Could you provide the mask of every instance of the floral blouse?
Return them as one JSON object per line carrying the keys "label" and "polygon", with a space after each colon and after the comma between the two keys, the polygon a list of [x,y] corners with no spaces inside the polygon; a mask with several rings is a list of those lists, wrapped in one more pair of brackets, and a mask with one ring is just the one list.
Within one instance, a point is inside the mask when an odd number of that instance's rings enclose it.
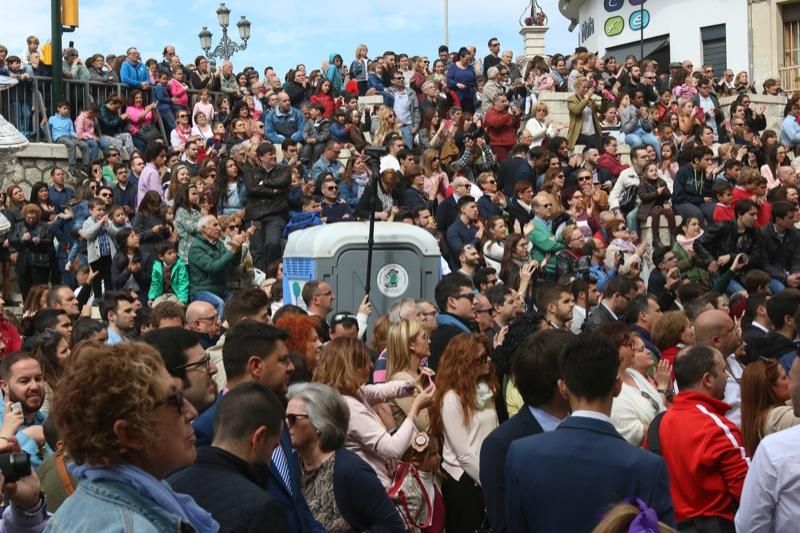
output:
{"label": "floral blouse", "polygon": [[329,459],[313,470],[308,470],[301,468],[302,491],[313,517],[330,533],[345,533],[351,531],[349,524],[343,518],[336,504],[333,488],[334,480],[335,454],[332,454]]}

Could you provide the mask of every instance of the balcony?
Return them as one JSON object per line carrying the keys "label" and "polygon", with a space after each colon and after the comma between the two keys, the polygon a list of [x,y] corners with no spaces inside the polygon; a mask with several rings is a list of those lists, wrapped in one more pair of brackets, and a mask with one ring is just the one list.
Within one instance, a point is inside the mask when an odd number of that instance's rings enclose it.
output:
{"label": "balcony", "polygon": [[800,90],[800,65],[796,65],[794,66],[787,66],[779,68],[781,82],[781,86],[786,92],[790,92]]}

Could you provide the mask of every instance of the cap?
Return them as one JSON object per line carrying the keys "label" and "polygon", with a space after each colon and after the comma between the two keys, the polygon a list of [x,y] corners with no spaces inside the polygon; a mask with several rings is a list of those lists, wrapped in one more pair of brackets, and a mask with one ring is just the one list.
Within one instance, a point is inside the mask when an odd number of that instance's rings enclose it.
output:
{"label": "cap", "polygon": [[682,68],[682,64],[679,62],[672,62],[669,64],[669,68],[671,69]]}

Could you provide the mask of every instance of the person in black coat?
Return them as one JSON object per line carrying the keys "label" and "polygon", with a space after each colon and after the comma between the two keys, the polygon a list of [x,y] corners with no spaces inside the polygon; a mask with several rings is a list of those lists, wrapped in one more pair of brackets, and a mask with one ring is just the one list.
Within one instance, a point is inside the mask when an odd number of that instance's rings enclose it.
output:
{"label": "person in black coat", "polygon": [[[758,213],[758,208],[755,203],[749,200],[742,200],[736,203],[735,212],[735,220],[722,222],[710,225],[705,231],[702,236],[695,241],[694,246],[697,264],[713,273],[719,270],[729,268],[738,254],[746,254],[748,259],[744,270],[763,269],[761,245],[762,237],[756,227],[756,220]],[[733,279],[731,283],[736,290],[741,290],[741,286]]]}
{"label": "person in black coat", "polygon": [[474,331],[475,312],[473,306],[474,297],[472,281],[462,274],[454,273],[442,278],[436,286],[435,291],[435,300],[440,312],[436,318],[438,326],[430,336],[431,355],[428,359],[428,366],[435,371],[438,365],[438,361],[451,338],[459,334]]}
{"label": "person in black coat", "polygon": [[368,220],[370,217],[370,213],[374,211],[376,219],[384,221],[390,220],[397,208],[403,205],[403,200],[399,184],[400,176],[398,172],[392,169],[388,169],[381,172],[378,181],[378,189],[374,206],[373,203],[373,187],[372,183],[368,184],[365,188],[356,208],[356,216],[362,220]]}
{"label": "person in black coat", "polygon": [[764,269],[776,281],[785,286],[787,285],[795,287],[800,283],[800,233],[794,227],[794,222],[797,211],[797,207],[793,203],[786,201],[779,201],[772,204],[772,222],[761,229],[761,242],[760,253]]}
{"label": "person in black coat", "polygon": [[131,289],[136,291],[138,298],[143,305],[147,304],[151,278],[151,271],[152,265],[151,256],[143,253],[139,246],[139,238],[132,228],[124,228],[116,234],[117,252],[112,261],[112,280],[113,290]]}
{"label": "person in black coat", "polygon": [[517,351],[513,362],[512,375],[516,387],[525,402],[517,414],[491,432],[483,442],[480,453],[480,479],[490,527],[495,533],[503,533],[508,530],[505,509],[505,463],[507,452],[513,441],[525,437],[553,430],[569,413],[569,404],[560,394],[558,388],[559,371],[558,359],[566,347],[575,337],[566,330],[545,330],[528,337],[523,343],[525,348]]}
{"label": "person in black coat", "polygon": [[54,262],[50,256],[54,256],[53,245],[53,238],[46,223],[40,220],[42,212],[41,208],[34,204],[27,204],[21,210],[22,220],[18,222],[8,235],[8,240],[12,255],[17,254],[15,263],[17,276],[21,294],[23,301],[32,286],[40,284],[47,284],[51,277]]}
{"label": "person in black coat", "polygon": [[195,463],[171,475],[167,480],[175,491],[189,495],[219,523],[221,531],[253,532],[262,531],[286,532],[290,530],[284,508],[265,488],[266,483],[256,475],[258,465],[265,465],[270,459],[268,452],[277,442],[281,431],[284,409],[278,397],[265,386],[257,382],[248,382],[237,386],[223,397],[216,412],[214,440],[212,446],[200,448],[197,459]]}

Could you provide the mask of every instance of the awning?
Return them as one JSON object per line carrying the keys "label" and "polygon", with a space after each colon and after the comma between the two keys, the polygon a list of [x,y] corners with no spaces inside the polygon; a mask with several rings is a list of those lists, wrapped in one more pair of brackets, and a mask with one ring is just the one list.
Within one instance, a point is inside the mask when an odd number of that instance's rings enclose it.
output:
{"label": "awning", "polygon": [[[616,57],[618,63],[624,63],[624,58],[628,55],[633,55],[639,59],[640,53],[640,41],[636,40],[626,44],[607,48],[605,52],[605,56],[612,55]],[[670,40],[669,34],[646,39],[643,43],[644,59],[652,55],[666,47],[669,46]]]}

